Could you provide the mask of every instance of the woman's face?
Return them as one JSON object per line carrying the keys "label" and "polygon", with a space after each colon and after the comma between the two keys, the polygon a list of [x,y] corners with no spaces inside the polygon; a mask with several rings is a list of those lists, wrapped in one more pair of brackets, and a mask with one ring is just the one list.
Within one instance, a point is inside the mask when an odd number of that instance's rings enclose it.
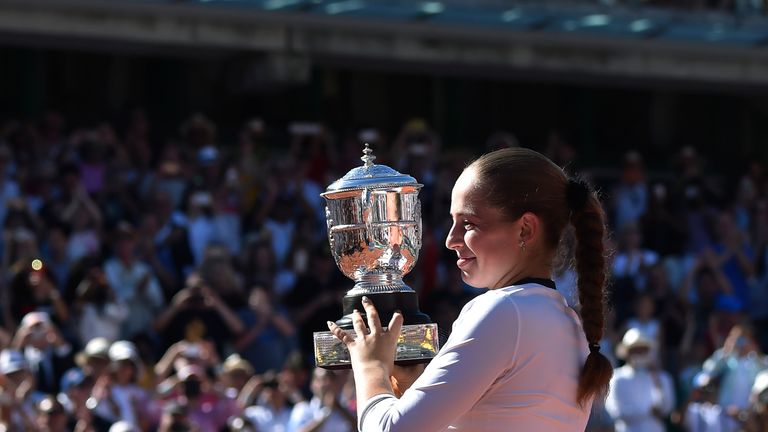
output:
{"label": "woman's face", "polygon": [[519,243],[520,227],[518,222],[509,222],[499,210],[488,205],[483,198],[481,191],[476,188],[476,175],[472,169],[465,171],[458,179],[452,192],[451,207],[450,211],[453,223],[446,240],[446,248],[456,251],[458,258],[457,265],[461,271],[462,278],[467,284],[480,288],[499,288],[509,283],[520,260],[520,248]]}

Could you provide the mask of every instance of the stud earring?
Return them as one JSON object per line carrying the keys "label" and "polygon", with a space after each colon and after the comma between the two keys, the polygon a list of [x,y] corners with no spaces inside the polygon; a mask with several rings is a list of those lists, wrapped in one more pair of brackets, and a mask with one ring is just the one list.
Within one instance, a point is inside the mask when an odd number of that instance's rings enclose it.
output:
{"label": "stud earring", "polygon": [[524,240],[521,240],[519,244],[521,250],[525,252],[526,244]]}

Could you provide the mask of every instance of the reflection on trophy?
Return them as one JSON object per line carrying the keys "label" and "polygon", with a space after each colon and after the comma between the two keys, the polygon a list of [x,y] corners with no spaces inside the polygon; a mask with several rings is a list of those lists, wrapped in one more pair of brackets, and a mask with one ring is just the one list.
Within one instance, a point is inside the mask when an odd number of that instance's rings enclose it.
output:
{"label": "reflection on trophy", "polygon": [[[413,177],[402,174],[387,166],[374,164],[375,157],[366,143],[363,158],[364,165],[353,169],[340,179],[331,184],[322,195],[326,200],[326,214],[329,242],[336,264],[345,275],[356,282],[343,298],[343,317],[335,321],[342,329],[354,333],[351,317],[353,310],[365,312],[360,298],[367,296],[376,307],[383,325],[387,324],[394,312],[399,310],[404,315],[404,323],[398,342],[395,363],[402,364],[428,362],[439,350],[437,325],[431,322],[428,316],[419,311],[417,295],[401,278],[414,267],[421,245],[421,211],[418,193],[421,186]],[[350,367],[349,354],[344,344],[328,331],[314,333],[315,358],[317,366],[330,369]]]}

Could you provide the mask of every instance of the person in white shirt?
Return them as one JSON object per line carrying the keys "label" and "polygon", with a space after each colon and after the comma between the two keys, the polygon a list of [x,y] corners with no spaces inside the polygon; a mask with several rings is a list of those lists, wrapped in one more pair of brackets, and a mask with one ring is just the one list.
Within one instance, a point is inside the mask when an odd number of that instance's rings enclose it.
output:
{"label": "person in white shirt", "polygon": [[109,349],[109,357],[111,362],[109,375],[101,376],[95,384],[92,392],[93,404],[93,412],[101,417],[114,422],[125,421],[137,427],[151,422],[150,395],[142,388],[137,383],[143,367],[136,346],[129,341],[121,340],[112,343]]}
{"label": "person in white shirt", "polygon": [[126,223],[119,223],[115,233],[115,256],[104,263],[104,271],[108,284],[114,292],[115,301],[127,305],[129,319],[123,321],[122,337],[129,338],[149,330],[156,315],[162,308],[165,302],[162,290],[158,281],[149,265],[137,259],[136,254],[136,235],[133,227]]}
{"label": "person in white shirt", "polygon": [[761,370],[768,368],[768,362],[765,356],[760,353],[751,328],[745,325],[736,325],[731,330],[722,347],[714,352],[704,363],[703,370],[711,376],[718,376],[720,380],[720,387],[717,402],[728,414],[723,431],[734,432],[740,428],[740,421],[737,414],[749,407],[752,390],[757,377]]}
{"label": "person in white shirt", "polygon": [[263,375],[263,380],[260,385],[261,391],[258,400],[256,404],[248,407],[244,410],[244,416],[254,424],[258,432],[288,432],[292,412],[292,408],[288,402],[288,396],[284,388],[280,385],[277,375],[273,372],[269,371]]}
{"label": "person in white shirt", "polygon": [[355,430],[355,418],[342,403],[341,396],[343,387],[349,374],[344,371],[334,371],[315,368],[310,385],[313,395],[311,400],[297,403],[292,410],[288,430],[292,432],[351,432]]}
{"label": "person in white shirt", "polygon": [[[359,429],[365,431],[509,431],[584,431],[593,400],[606,392],[612,371],[609,361],[599,351],[604,325],[603,305],[605,269],[604,253],[604,212],[597,197],[584,182],[568,178],[564,171],[544,156],[525,148],[507,148],[484,155],[465,169],[453,187],[450,212],[453,222],[445,246],[456,253],[463,280],[469,285],[490,289],[467,304],[455,322],[449,339],[418,379],[397,400],[390,383],[397,338],[404,318],[397,312],[384,331],[373,303],[363,298],[368,328],[360,312],[353,313],[354,337],[329,321],[329,328],[349,348],[356,386]],[[570,223],[576,236],[575,252],[581,320],[552,283],[553,261],[564,230]]]}
{"label": "person in white shirt", "polygon": [[615,370],[606,402],[606,410],[615,419],[617,432],[665,432],[664,419],[672,412],[675,402],[672,378],[666,372],[657,368],[654,358],[655,341],[637,329],[630,329],[625,334],[617,350],[617,356],[626,360],[627,364]]}
{"label": "person in white shirt", "polygon": [[717,404],[717,388],[710,376],[704,372],[700,372],[693,379],[693,388],[688,402],[682,411],[685,414],[681,423],[685,426],[686,432],[724,432],[724,420],[725,414],[721,406]]}

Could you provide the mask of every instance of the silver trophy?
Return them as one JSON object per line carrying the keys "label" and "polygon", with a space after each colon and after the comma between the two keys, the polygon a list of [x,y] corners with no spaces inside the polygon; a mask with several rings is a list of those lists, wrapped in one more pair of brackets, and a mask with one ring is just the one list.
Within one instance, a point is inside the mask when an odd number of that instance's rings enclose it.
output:
{"label": "silver trophy", "polygon": [[[375,157],[366,143],[363,158],[364,165],[353,169],[340,179],[331,184],[322,195],[326,200],[326,214],[329,244],[336,264],[345,275],[356,282],[344,297],[342,303],[344,316],[335,321],[341,328],[354,334],[351,315],[355,309],[365,314],[361,300],[364,295],[372,301],[379,314],[382,325],[386,326],[394,312],[399,310],[404,315],[404,323],[398,342],[395,363],[400,364],[427,362],[436,355],[439,348],[437,325],[431,322],[430,317],[419,311],[417,293],[402,281],[402,277],[413,269],[421,247],[421,210],[418,192],[422,186],[413,177],[402,174],[387,166],[374,164]],[[350,368],[350,359],[347,347],[329,331],[313,333],[316,365],[328,369]]]}

